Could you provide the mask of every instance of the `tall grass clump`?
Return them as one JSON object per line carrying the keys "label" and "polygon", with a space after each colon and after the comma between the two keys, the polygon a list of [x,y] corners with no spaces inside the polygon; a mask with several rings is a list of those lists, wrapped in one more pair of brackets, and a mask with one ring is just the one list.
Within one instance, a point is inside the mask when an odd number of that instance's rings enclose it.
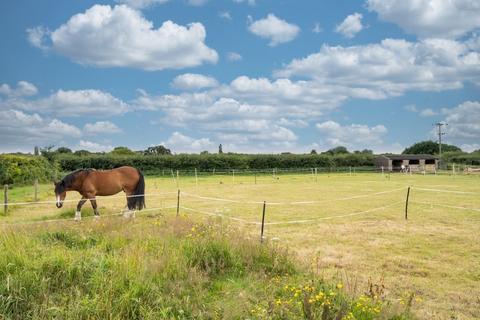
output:
{"label": "tall grass clump", "polygon": [[244,237],[237,230],[214,223],[195,224],[182,218],[166,220],[147,218],[140,223],[111,219],[71,226],[67,224],[40,228],[31,227],[3,231],[0,240],[0,319],[267,319],[409,319],[408,311],[395,312],[382,298],[365,295],[354,298],[348,296],[339,285],[329,285],[305,271],[287,250],[257,243]]}

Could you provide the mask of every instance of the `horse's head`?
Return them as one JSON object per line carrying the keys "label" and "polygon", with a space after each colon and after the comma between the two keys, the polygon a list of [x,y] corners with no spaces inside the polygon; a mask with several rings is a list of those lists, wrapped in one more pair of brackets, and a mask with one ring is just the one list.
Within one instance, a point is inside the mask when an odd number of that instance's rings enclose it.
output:
{"label": "horse's head", "polygon": [[66,188],[65,181],[63,180],[59,181],[61,182],[54,183],[55,187],[56,203],[57,208],[61,208],[63,205],[64,200],[66,196]]}

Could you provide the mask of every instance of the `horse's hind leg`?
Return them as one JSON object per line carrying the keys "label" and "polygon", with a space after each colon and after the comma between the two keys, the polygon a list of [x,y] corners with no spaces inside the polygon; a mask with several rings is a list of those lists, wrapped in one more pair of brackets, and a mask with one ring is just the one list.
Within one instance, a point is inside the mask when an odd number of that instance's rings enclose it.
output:
{"label": "horse's hind leg", "polygon": [[126,194],[127,206],[124,212],[124,215],[122,215],[126,218],[135,217],[135,212],[134,207],[132,210],[132,205],[134,197],[134,193],[126,190],[124,190]]}

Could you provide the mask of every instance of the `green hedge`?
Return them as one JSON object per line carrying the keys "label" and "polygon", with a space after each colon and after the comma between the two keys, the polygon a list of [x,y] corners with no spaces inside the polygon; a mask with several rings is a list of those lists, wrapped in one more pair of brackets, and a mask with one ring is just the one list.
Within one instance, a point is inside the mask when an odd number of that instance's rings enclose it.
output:
{"label": "green hedge", "polygon": [[480,165],[480,152],[465,153],[463,152],[447,152],[442,154],[442,159],[444,163],[450,163],[470,165]]}
{"label": "green hedge", "polygon": [[132,166],[148,173],[154,173],[164,169],[187,170],[191,170],[195,169],[202,171],[217,169],[244,169],[293,168],[310,168],[314,167],[323,168],[329,168],[355,166],[373,166],[373,155],[369,154],[315,155],[308,154],[304,155],[293,154],[271,155],[220,154],[191,154],[169,155],[150,156],[140,155],[98,155],[78,156],[62,154],[56,158],[62,170],[67,171],[71,171],[80,168],[110,169],[124,165]]}
{"label": "green hedge", "polygon": [[0,184],[31,184],[36,178],[41,182],[47,182],[55,180],[58,175],[58,166],[51,163],[43,157],[37,156],[11,155],[0,155]]}

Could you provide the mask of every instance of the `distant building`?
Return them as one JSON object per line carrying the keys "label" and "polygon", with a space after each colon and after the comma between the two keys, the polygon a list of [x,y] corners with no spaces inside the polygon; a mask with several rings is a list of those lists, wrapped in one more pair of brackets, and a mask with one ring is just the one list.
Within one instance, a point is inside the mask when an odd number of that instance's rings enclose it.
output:
{"label": "distant building", "polygon": [[400,155],[386,154],[384,155],[380,155],[374,158],[375,165],[378,170],[382,170],[382,166],[385,171],[396,171],[409,170],[413,172],[435,172],[438,168],[439,162],[439,158],[435,156],[427,154],[402,154]]}

